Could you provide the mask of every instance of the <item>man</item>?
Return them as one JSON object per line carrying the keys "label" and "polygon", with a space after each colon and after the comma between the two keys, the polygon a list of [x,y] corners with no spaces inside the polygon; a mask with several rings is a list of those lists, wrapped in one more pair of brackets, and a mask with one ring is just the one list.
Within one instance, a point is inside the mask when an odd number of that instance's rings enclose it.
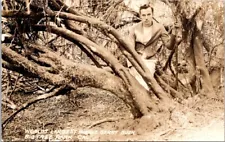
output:
{"label": "man", "polygon": [[[133,27],[130,32],[130,39],[132,43],[132,48],[136,48],[135,49],[139,55],[141,55],[142,59],[149,69],[153,77],[155,71],[155,67],[157,60],[156,55],[157,57],[157,53],[160,49],[160,47],[157,47],[158,40],[161,39],[164,45],[171,51],[175,42],[175,36],[173,35],[169,36],[167,32],[162,24],[158,23],[154,20],[153,19],[153,15],[154,9],[148,4],[149,5],[144,5],[140,7],[139,13],[141,20],[138,24]],[[128,66],[130,69],[130,73],[135,76],[136,79],[147,89],[149,89],[147,85],[142,78],[130,63],[128,61]]]}

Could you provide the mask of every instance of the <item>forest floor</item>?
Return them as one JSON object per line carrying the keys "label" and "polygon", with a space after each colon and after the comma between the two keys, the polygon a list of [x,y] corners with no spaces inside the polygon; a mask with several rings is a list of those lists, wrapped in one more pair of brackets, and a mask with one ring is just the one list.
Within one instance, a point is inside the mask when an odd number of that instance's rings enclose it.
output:
{"label": "forest floor", "polygon": [[[175,140],[184,141],[191,140],[200,141],[198,140],[224,141],[224,92],[222,91],[217,94],[219,99],[200,99],[197,95],[189,99],[184,100],[183,104],[177,104],[174,110],[169,113],[162,112],[155,116],[147,116],[133,120],[129,111],[122,101],[113,95],[105,91],[91,88],[79,88],[76,93],[74,92],[69,95],[63,95],[44,100],[34,104],[20,113],[9,123],[7,125],[3,132],[3,140],[50,140],[68,140],[81,141],[85,140],[100,141],[98,140],[111,141],[119,140],[128,141],[141,141],[139,140],[156,141],[160,140],[163,141]],[[11,99],[17,104],[23,104],[36,95],[14,94]],[[8,116],[14,112],[10,109],[2,105],[2,121],[4,121]]]}

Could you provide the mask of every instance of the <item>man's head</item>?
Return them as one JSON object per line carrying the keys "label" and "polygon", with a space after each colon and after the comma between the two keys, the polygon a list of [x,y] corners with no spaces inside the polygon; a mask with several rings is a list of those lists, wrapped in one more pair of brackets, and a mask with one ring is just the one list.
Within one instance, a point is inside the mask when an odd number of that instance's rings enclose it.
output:
{"label": "man's head", "polygon": [[152,7],[148,4],[141,6],[139,10],[139,14],[144,26],[146,26],[147,27],[152,25],[153,13],[154,11]]}

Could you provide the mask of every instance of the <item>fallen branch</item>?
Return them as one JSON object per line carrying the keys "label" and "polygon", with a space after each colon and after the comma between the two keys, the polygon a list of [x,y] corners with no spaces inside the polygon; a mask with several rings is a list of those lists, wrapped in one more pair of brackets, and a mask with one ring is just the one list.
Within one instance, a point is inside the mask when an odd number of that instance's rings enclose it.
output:
{"label": "fallen branch", "polygon": [[89,129],[96,126],[106,122],[112,122],[119,121],[121,119],[125,119],[122,117],[118,117],[120,118],[106,118],[95,122],[87,127]]}
{"label": "fallen branch", "polygon": [[2,124],[3,131],[4,129],[9,122],[19,113],[23,110],[24,110],[30,106],[31,105],[37,102],[45,99],[50,98],[52,97],[60,94],[60,92],[66,88],[66,85],[64,85],[62,86],[57,88],[52,92],[41,95],[36,97],[25,103],[15,112],[5,120]]}

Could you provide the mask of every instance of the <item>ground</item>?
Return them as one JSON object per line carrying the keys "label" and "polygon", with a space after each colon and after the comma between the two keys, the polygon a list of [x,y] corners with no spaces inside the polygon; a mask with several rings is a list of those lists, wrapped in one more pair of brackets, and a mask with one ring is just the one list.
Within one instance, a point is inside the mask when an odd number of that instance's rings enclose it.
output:
{"label": "ground", "polygon": [[[74,140],[78,141],[87,140],[108,140],[112,141],[117,140],[133,141],[142,140],[149,140],[153,141],[162,140],[166,141],[171,140],[213,140],[224,141],[224,113],[223,92],[217,94],[219,99],[200,99],[198,95],[186,100],[181,104],[176,104],[176,106],[171,112],[165,113],[160,113],[155,116],[146,116],[139,119],[133,120],[130,111],[119,98],[108,92],[92,88],[87,87],[78,89],[78,90],[67,95],[58,96],[41,101],[31,106],[20,113],[9,123],[7,125],[3,132],[3,140],[28,140],[37,139],[43,140],[47,139],[52,140]],[[12,96],[12,100],[17,104],[22,104],[36,95],[33,94],[16,94]],[[2,120],[4,120],[14,112],[10,109],[2,105]]]}

